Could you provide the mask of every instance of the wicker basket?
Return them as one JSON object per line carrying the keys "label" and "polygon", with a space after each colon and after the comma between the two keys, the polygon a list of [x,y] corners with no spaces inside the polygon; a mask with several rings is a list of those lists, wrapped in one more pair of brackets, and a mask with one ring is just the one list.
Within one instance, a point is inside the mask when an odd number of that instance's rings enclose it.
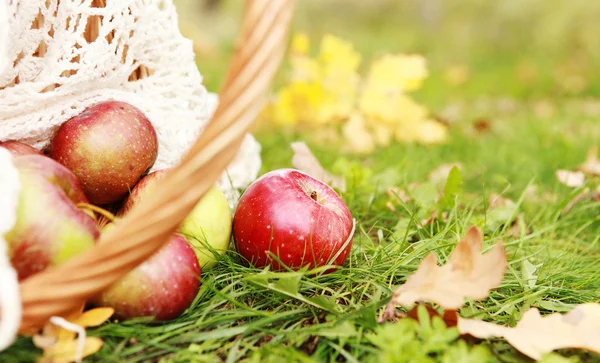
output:
{"label": "wicker basket", "polygon": [[[160,181],[156,192],[148,198],[137,204],[112,233],[102,236],[95,247],[59,266],[45,271],[23,281],[20,288],[23,312],[19,333],[31,334],[37,331],[53,316],[63,316],[75,310],[90,297],[105,289],[148,258],[160,248],[210,187],[215,183],[237,152],[245,134],[262,108],[267,89],[280,65],[285,49],[294,6],[294,0],[246,0],[244,14],[233,57],[220,94],[220,103],[211,120],[179,165],[164,179]],[[100,19],[89,19],[89,27],[86,32],[86,36],[90,41],[96,38]],[[133,80],[147,76],[147,70],[139,68],[131,76]],[[105,6],[105,0],[92,0],[98,6]]]}

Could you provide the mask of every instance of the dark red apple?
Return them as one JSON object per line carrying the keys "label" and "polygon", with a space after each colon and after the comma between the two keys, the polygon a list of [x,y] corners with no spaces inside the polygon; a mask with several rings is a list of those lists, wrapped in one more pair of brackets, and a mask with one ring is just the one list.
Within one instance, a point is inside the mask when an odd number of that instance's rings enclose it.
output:
{"label": "dark red apple", "polygon": [[[174,234],[171,239],[156,253],[105,290],[99,295],[91,299],[94,305],[115,308],[115,315],[123,319],[129,319],[139,317],[153,317],[157,320],[169,320],[178,317],[191,305],[198,291],[200,284],[201,271],[194,250],[180,234]],[[113,224],[109,224],[103,229],[103,233],[110,233]]]}
{"label": "dark red apple", "polygon": [[43,155],[40,151],[27,144],[21,142],[15,141],[8,141],[0,143],[0,147],[2,147],[10,151],[13,156],[18,156],[25,155],[36,154]]}
{"label": "dark red apple", "polygon": [[50,150],[50,157],[69,168],[79,179],[91,203],[101,205],[116,202],[124,198],[148,169],[152,167],[157,157],[158,149],[158,142],[155,129],[141,110],[127,103],[116,101],[106,101],[87,108],[84,112],[70,119],[61,126],[51,141]]}
{"label": "dark red apple", "polygon": [[353,219],[347,206],[338,194],[328,185],[300,171],[293,169],[280,169],[265,174],[252,183],[241,196],[234,215],[233,226],[233,235],[237,252],[256,267],[271,265],[274,270],[283,270],[283,266],[269,256],[268,252],[274,253],[288,268],[297,269],[307,265],[312,268],[328,264],[341,266],[351,250],[353,225]]}

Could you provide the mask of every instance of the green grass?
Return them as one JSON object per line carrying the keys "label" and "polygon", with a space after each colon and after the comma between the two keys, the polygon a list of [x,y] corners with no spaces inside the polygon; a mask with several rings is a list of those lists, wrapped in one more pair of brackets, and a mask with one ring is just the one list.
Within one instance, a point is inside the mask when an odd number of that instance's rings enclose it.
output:
{"label": "green grass", "polygon": [[[105,339],[105,346],[88,361],[140,362],[145,361],[178,362],[257,361],[385,361],[386,357],[395,357],[395,361],[415,361],[418,348],[428,349],[435,361],[456,361],[471,356],[472,361],[529,361],[501,340],[479,342],[480,348],[473,350],[443,326],[405,322],[379,325],[377,321],[395,286],[401,284],[428,252],[435,251],[443,260],[472,222],[480,225],[485,232],[485,249],[502,239],[506,244],[509,265],[503,284],[484,301],[469,301],[460,312],[462,316],[481,318],[501,324],[515,324],[527,308],[538,307],[543,313],[568,311],[576,304],[600,301],[600,273],[597,267],[600,260],[600,205],[584,201],[566,216],[559,213],[575,192],[555,182],[554,171],[558,168],[571,168],[583,160],[588,147],[595,144],[594,131],[569,133],[574,121],[583,118],[582,114],[560,115],[549,121],[536,120],[523,106],[505,120],[492,122],[493,132],[475,137],[466,136],[467,123],[455,124],[450,144],[434,146],[395,145],[364,158],[341,155],[332,147],[324,148],[301,136],[272,133],[257,135],[263,145],[264,170],[291,166],[289,142],[299,139],[306,139],[327,168],[345,174],[350,188],[343,195],[358,223],[352,253],[342,268],[328,275],[295,272],[273,273],[247,267],[233,251],[225,256],[214,269],[204,272],[202,286],[192,307],[175,321],[163,323],[133,321],[108,323],[89,332]],[[428,215],[434,207],[410,202],[400,209],[403,221],[409,221],[407,230],[396,228],[400,218],[385,206],[388,197],[384,189],[390,185],[406,188],[410,182],[425,182],[428,173],[443,162],[463,162],[464,187],[446,223],[437,222],[422,228],[410,217]],[[511,235],[502,222],[486,220],[487,198],[493,191],[515,200],[529,234]],[[0,355],[1,362],[32,362],[38,352],[27,339],[21,338],[13,347]],[[523,268],[524,259],[538,267],[536,285],[528,286]],[[539,201],[523,194],[530,183],[538,185],[538,194],[551,193],[551,201]],[[559,353],[582,362],[598,361],[598,357],[570,350]],[[592,130],[600,126],[580,123],[581,128]]]}
{"label": "green grass", "polygon": [[[352,40],[366,59],[389,51],[421,51],[431,62],[432,74],[416,97],[440,116],[446,106],[462,104],[462,112],[452,120],[450,141],[442,146],[394,145],[363,157],[340,154],[338,145],[324,146],[307,135],[265,131],[256,135],[263,147],[263,172],[291,165],[291,141],[305,140],[326,168],[347,178],[348,190],[342,195],[358,222],[352,252],[342,268],[327,275],[304,272],[272,273],[246,266],[233,250],[221,259],[214,269],[203,272],[202,285],[194,303],[178,320],[162,323],[143,321],[110,322],[88,333],[104,338],[103,350],[87,359],[91,362],[283,362],[432,362],[530,362],[502,340],[470,342],[456,337],[456,332],[435,322],[404,320],[394,323],[377,324],[394,288],[405,281],[426,254],[435,251],[443,261],[463,234],[474,223],[485,231],[485,249],[502,240],[507,249],[508,267],[503,284],[484,301],[468,301],[459,314],[513,326],[527,309],[537,307],[543,314],[569,311],[576,304],[600,301],[600,204],[585,200],[564,216],[561,211],[578,191],[557,183],[554,173],[559,168],[573,168],[584,160],[587,149],[600,139],[599,113],[590,111],[558,89],[553,74],[555,67],[577,51],[577,45],[562,38],[555,48],[526,47],[529,22],[534,21],[538,34],[544,25],[560,23],[552,16],[514,19],[507,31],[511,32],[495,50],[484,44],[490,40],[482,36],[456,50],[449,41],[467,25],[474,29],[488,21],[503,25],[503,20],[471,15],[472,22],[465,26],[465,8],[458,6],[443,25],[445,39],[436,41],[413,18],[415,1],[400,13],[373,10],[349,11],[345,16],[329,17],[315,6],[320,2],[311,1],[299,11],[295,29],[308,31],[315,39],[327,31]],[[392,185],[406,190],[411,183],[424,183],[432,169],[449,162],[461,162],[464,168],[461,174],[464,184],[446,221],[437,221],[420,229],[419,221],[439,207],[414,200],[397,208],[399,215],[387,208],[386,188]],[[208,88],[215,92],[225,71],[223,60],[230,55],[232,38],[219,42],[219,57],[198,60]],[[489,212],[488,201],[490,193],[498,193],[516,202],[522,230],[514,234],[506,220]],[[0,362],[31,362],[40,354],[28,338],[21,338],[10,348],[0,354]],[[473,76],[465,86],[452,88],[442,78],[444,67],[457,61],[468,63]],[[547,362],[600,362],[600,357],[576,350],[562,350],[547,358]],[[514,76],[515,66],[524,59],[532,60],[541,76],[531,84],[519,83]],[[534,112],[534,99],[551,99],[557,111],[548,119]],[[580,96],[597,96],[600,80],[591,76],[593,62],[583,72],[588,78],[589,86]],[[481,135],[474,132],[472,122],[478,119],[488,119],[492,130]],[[524,260],[537,267],[535,284],[528,283]],[[513,111],[497,105],[506,96],[516,106]],[[526,192],[531,184],[538,186],[535,198]],[[319,15],[328,21],[313,21]],[[418,353],[423,348],[429,355]]]}

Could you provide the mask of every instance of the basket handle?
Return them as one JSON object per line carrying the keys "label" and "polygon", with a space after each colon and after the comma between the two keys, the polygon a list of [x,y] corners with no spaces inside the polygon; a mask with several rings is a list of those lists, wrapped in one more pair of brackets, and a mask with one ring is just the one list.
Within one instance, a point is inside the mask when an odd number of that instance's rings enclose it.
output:
{"label": "basket handle", "polygon": [[33,276],[21,284],[21,296],[23,312],[19,333],[30,334],[40,329],[52,316],[63,316],[76,309],[89,298],[102,291],[158,251],[202,197],[214,184],[235,156],[243,139],[261,110],[269,86],[284,57],[295,0],[246,0],[242,24],[230,66],[222,88],[219,105],[212,118],[198,139],[177,167],[173,168],[165,178],[159,181],[155,192],[135,206],[111,233],[103,235],[96,246],[61,265]]}

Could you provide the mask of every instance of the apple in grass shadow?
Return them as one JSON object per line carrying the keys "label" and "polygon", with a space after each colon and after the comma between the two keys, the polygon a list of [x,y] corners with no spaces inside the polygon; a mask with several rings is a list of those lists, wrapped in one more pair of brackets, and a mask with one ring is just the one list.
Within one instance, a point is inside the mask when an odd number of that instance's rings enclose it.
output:
{"label": "apple in grass shadow", "polygon": [[29,145],[18,141],[8,141],[0,143],[0,147],[7,149],[13,156],[30,155],[32,154],[43,155],[40,151]]}
{"label": "apple in grass shadow", "polygon": [[[178,231],[193,247],[201,267],[203,271],[213,268],[216,264],[219,257],[227,253],[231,236],[232,215],[228,200],[218,187],[213,186],[201,199],[180,225]],[[124,215],[137,203],[152,192],[157,182],[166,176],[170,169],[163,169],[149,174],[142,178],[127,197],[119,214]]]}
{"label": "apple in grass shadow", "polygon": [[142,111],[128,103],[116,101],[105,101],[94,105],[62,124],[54,136],[49,147],[49,156],[73,171],[81,183],[90,202],[97,205],[106,205],[122,200],[145,172],[153,166],[158,154],[158,139],[154,127]]}
{"label": "apple in grass shadow", "polygon": [[[342,266],[351,250],[354,226],[352,215],[341,197],[328,185],[301,171],[294,169],[279,169],[264,174],[251,184],[243,193],[238,203],[233,220],[233,238],[237,252],[251,264],[260,268],[269,265],[273,270],[280,271],[287,267],[294,270],[298,270],[303,267],[314,268],[326,265]],[[281,263],[272,258],[273,254]]]}
{"label": "apple in grass shadow", "polygon": [[92,215],[78,207],[78,203],[89,203],[78,180],[72,172],[62,165],[43,155],[24,155],[13,158],[13,162],[18,171],[21,185],[16,224],[5,236],[7,243],[9,258],[21,281],[52,266],[58,265],[94,246],[100,232]]}

